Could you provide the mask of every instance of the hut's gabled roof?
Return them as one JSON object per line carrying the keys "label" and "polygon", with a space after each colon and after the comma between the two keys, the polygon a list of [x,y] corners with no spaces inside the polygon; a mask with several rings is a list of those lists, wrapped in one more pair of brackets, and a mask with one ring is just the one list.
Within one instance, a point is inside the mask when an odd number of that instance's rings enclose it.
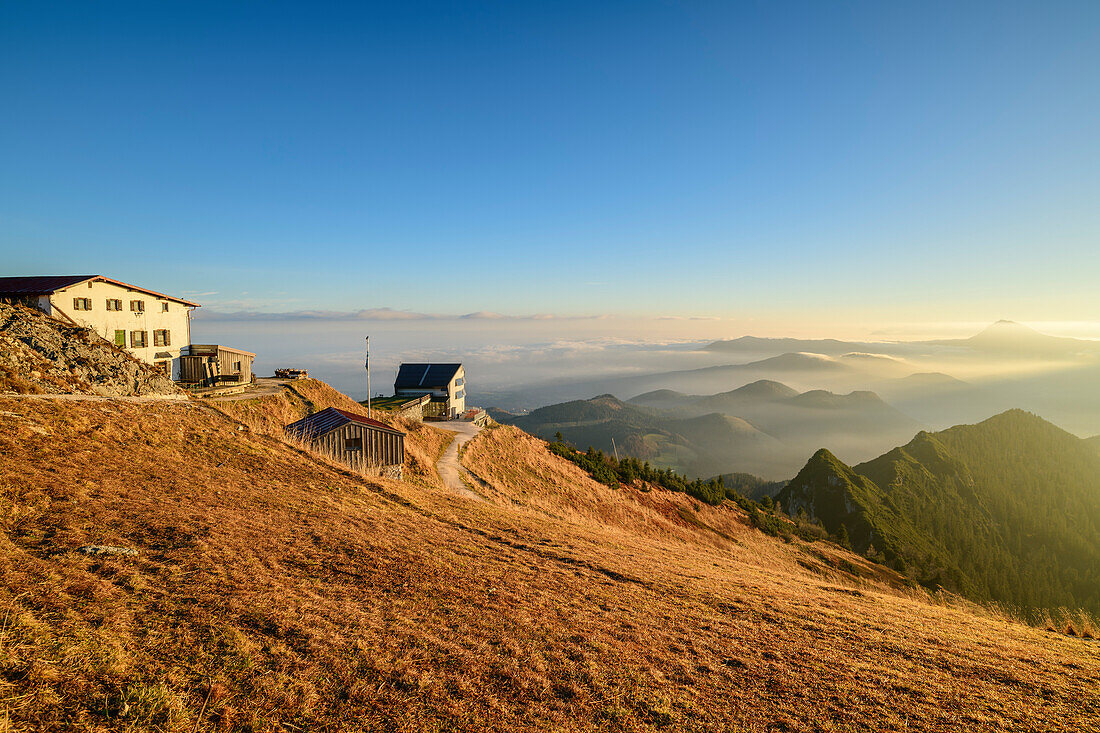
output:
{"label": "hut's gabled roof", "polygon": [[446,387],[462,367],[461,363],[402,363],[395,382],[395,390],[402,389],[432,389]]}
{"label": "hut's gabled roof", "polygon": [[65,276],[46,276],[0,277],[0,296],[28,296],[47,295],[90,280],[110,283],[117,286],[194,307],[200,307],[197,303],[188,300],[167,295],[141,287],[98,275],[69,275]]}
{"label": "hut's gabled roof", "polygon": [[288,435],[304,439],[311,439],[328,433],[351,422],[371,429],[392,434],[404,436],[403,432],[381,422],[362,415],[330,407],[288,425],[284,429]]}
{"label": "hut's gabled roof", "polygon": [[70,275],[66,276],[36,276],[14,277],[0,277],[0,295],[27,296],[47,295],[61,289],[93,279],[96,275]]}

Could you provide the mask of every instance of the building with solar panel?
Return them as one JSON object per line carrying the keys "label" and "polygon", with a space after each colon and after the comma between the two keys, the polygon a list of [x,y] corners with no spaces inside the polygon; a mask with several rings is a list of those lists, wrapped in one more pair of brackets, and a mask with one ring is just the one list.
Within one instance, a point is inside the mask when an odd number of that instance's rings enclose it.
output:
{"label": "building with solar panel", "polygon": [[402,363],[394,385],[395,396],[409,396],[428,395],[431,401],[423,407],[424,417],[433,418],[453,419],[465,412],[465,388],[464,369],[462,364]]}

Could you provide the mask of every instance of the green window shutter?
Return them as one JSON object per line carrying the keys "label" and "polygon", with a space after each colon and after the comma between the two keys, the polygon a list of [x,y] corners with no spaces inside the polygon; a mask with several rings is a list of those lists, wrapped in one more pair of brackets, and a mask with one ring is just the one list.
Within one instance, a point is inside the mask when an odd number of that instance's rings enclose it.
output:
{"label": "green window shutter", "polygon": [[116,346],[121,347],[125,347],[126,343],[126,334],[125,330],[115,330],[114,335],[114,342]]}

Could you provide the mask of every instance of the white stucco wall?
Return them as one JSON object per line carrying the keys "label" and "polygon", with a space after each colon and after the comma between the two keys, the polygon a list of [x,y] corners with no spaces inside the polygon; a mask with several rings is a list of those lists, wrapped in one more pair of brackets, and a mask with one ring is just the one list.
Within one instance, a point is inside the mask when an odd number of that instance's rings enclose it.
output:
{"label": "white stucco wall", "polygon": [[[448,395],[452,409],[455,415],[459,415],[465,412],[465,395],[466,391],[464,367],[461,367],[448,385]],[[456,387],[456,382],[462,383]],[[456,396],[461,393],[461,397]]]}
{"label": "white stucco wall", "polygon": [[[456,416],[466,411],[465,400],[466,391],[464,367],[460,367],[453,378],[445,387],[435,389],[409,388],[395,389],[395,395],[416,395],[429,394],[437,398],[447,398],[451,416]],[[460,386],[455,384],[461,380]],[[461,393],[461,397],[456,396]]]}
{"label": "white stucco wall", "polygon": [[[58,291],[49,296],[49,308],[42,308],[55,317],[66,317],[77,323],[91,328],[110,342],[114,344],[115,330],[126,331],[125,350],[136,358],[151,364],[171,361],[171,379],[179,380],[179,360],[181,348],[190,344],[190,308],[182,303],[158,297],[106,282],[95,281],[78,284]],[[154,330],[169,330],[170,345],[161,347],[154,345]],[[131,347],[133,331],[146,331],[146,347]],[[74,309],[74,298],[91,298],[91,309],[86,311]],[[121,300],[121,311],[107,311],[107,299]],[[143,301],[145,310],[141,312],[130,311],[131,300]],[[163,302],[168,304],[167,313],[162,310]]]}

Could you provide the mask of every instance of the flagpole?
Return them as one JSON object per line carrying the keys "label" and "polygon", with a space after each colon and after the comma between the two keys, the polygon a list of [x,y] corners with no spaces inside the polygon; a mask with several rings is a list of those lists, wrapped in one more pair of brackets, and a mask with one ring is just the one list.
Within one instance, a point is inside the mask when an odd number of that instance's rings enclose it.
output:
{"label": "flagpole", "polygon": [[366,345],[366,352],[365,365],[367,376],[367,403],[368,417],[372,417],[371,410],[371,385],[370,380],[369,357],[369,336],[365,337]]}

